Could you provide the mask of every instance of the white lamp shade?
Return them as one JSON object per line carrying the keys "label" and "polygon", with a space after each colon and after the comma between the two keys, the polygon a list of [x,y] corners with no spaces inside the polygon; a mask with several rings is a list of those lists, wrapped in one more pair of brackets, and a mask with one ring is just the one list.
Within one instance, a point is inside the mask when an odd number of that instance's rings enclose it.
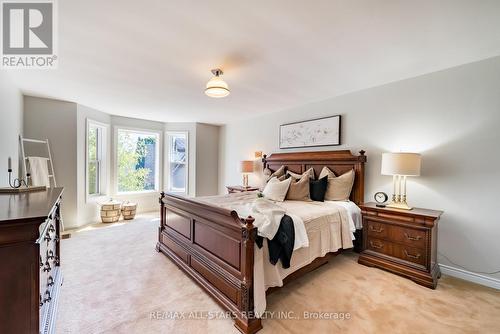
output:
{"label": "white lamp shade", "polygon": [[421,169],[421,155],[417,153],[382,153],[381,175],[394,175],[415,176],[419,176]]}
{"label": "white lamp shade", "polygon": [[240,161],[239,171],[242,173],[250,173],[254,172],[254,161],[250,160]]}
{"label": "white lamp shade", "polygon": [[211,79],[210,79],[206,86],[205,93],[208,96],[216,98],[221,98],[226,96],[229,95],[230,91],[227,83],[219,76],[215,76]]}

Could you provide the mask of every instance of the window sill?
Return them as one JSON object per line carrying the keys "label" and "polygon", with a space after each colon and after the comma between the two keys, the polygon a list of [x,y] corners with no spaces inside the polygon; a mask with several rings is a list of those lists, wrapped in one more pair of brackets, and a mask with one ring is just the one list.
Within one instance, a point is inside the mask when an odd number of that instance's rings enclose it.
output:
{"label": "window sill", "polygon": [[111,196],[109,196],[106,194],[101,194],[99,195],[87,195],[86,202],[88,203],[92,203],[99,202],[103,200],[107,199]]}
{"label": "window sill", "polygon": [[157,194],[160,192],[157,190],[146,190],[142,191],[137,191],[121,192],[117,192],[115,196],[119,196],[134,195],[144,195],[153,194]]}

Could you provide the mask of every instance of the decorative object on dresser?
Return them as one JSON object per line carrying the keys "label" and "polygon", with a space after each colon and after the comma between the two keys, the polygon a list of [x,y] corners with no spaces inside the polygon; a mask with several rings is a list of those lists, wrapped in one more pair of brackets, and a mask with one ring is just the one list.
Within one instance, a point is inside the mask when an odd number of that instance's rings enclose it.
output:
{"label": "decorative object on dresser", "polygon": [[248,174],[253,173],[254,171],[254,161],[250,160],[245,160],[240,162],[240,167],[239,169],[240,171],[243,175],[243,187],[248,187]]}
{"label": "decorative object on dresser", "polygon": [[393,176],[393,190],[392,201],[386,207],[409,210],[413,209],[407,204],[407,193],[406,182],[407,176],[419,176],[421,167],[421,155],[416,153],[383,153],[382,158],[381,175],[389,175]]}
{"label": "decorative object on dresser", "polygon": [[113,223],[118,221],[120,217],[121,207],[121,202],[114,200],[110,198],[109,201],[104,202],[100,203],[101,208],[100,212],[101,218],[102,223]]}
{"label": "decorative object on dresser", "polygon": [[341,144],[340,138],[341,130],[341,115],[336,115],[327,117],[285,124],[280,125],[279,138],[279,145],[280,149],[309,147],[326,146],[335,146]]}
{"label": "decorative object on dresser", "polygon": [[27,179],[16,178],[12,179],[12,161],[11,157],[8,157],[8,166],[7,171],[8,173],[9,187],[0,187],[0,193],[18,193],[32,191],[39,191],[47,189],[45,186],[28,186],[27,180],[31,174],[27,173]]}
{"label": "decorative object on dresser", "polygon": [[0,194],[0,257],[2,261],[2,268],[0,272],[0,333],[54,333],[57,306],[59,293],[62,282],[60,251],[60,236],[62,220],[60,215],[61,205],[62,188],[51,188],[44,191],[18,194]]}
{"label": "decorative object on dresser", "polygon": [[433,289],[437,286],[440,270],[437,261],[438,222],[443,212],[434,210],[415,208],[410,211],[377,207],[375,203],[365,203],[360,206],[363,218],[363,250],[359,257],[358,262],[363,265],[378,267],[409,278],[419,284]]}
{"label": "decorative object on dresser", "polygon": [[375,200],[377,204],[375,205],[378,207],[385,207],[387,206],[386,203],[387,202],[389,197],[388,196],[385,192],[381,192],[381,191],[374,194],[374,200]]}
{"label": "decorative object on dresser", "polygon": [[237,186],[226,186],[228,193],[234,193],[251,191],[255,191],[259,190],[259,188],[250,186],[249,187]]}
{"label": "decorative object on dresser", "polygon": [[[175,194],[162,192],[160,199],[160,223],[156,250],[166,255],[200,285],[225,309],[234,315],[235,325],[242,333],[254,333],[262,328],[261,319],[253,316],[254,308],[254,247],[257,230],[252,217],[242,218],[234,211]],[[336,151],[284,153],[272,154],[263,158],[263,167],[273,173],[279,169],[288,170],[301,174],[312,167],[317,175],[326,166],[339,175],[353,169],[356,175],[350,199],[357,204],[361,203],[364,196],[364,165],[367,159],[362,150],[359,155],[354,155],[348,150]],[[287,277],[285,283],[290,281],[326,263],[336,252],[320,257]],[[273,289],[268,289],[266,293],[270,293]]]}

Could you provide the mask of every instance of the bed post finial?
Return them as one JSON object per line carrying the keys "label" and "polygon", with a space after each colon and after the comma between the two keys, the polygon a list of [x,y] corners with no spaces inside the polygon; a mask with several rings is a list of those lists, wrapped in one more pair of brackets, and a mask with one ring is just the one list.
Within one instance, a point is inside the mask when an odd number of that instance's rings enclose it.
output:
{"label": "bed post finial", "polygon": [[248,229],[252,229],[253,227],[253,223],[255,220],[256,219],[251,216],[248,216],[245,220],[246,226]]}
{"label": "bed post finial", "polygon": [[267,160],[267,154],[264,154],[261,160],[263,164],[263,168],[266,168]]}

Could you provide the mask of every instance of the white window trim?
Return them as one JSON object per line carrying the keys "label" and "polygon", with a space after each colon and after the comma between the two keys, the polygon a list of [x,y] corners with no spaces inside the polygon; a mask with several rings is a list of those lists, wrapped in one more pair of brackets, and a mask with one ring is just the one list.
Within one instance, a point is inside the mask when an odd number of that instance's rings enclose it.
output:
{"label": "white window trim", "polygon": [[[150,129],[138,128],[125,126],[115,125],[114,128],[114,144],[113,150],[114,160],[113,164],[114,178],[114,195],[123,195],[146,194],[155,193],[159,192],[160,187],[162,183],[162,174],[160,171],[162,167],[161,163],[162,141],[162,131]],[[137,133],[142,133],[148,135],[157,135],[158,140],[158,144],[156,148],[155,157],[155,163],[157,167],[155,174],[155,189],[150,190],[119,192],[118,189],[118,133],[120,130],[136,132]]]}
{"label": "white window trim", "polygon": [[[99,122],[89,118],[86,118],[85,139],[85,193],[86,203],[107,196],[108,192],[109,176],[109,148],[109,124]],[[99,194],[89,194],[89,181],[88,164],[89,160],[88,151],[88,136],[90,125],[101,129],[101,161],[99,165]]]}
{"label": "white window trim", "polygon": [[[170,131],[165,131],[165,147],[166,149],[165,158],[166,156],[165,163],[166,181],[165,188],[168,191],[174,193],[187,195],[189,192],[189,173],[190,169],[189,156],[190,152],[189,141],[189,131],[172,131],[168,130]],[[169,162],[170,154],[170,150],[169,135],[177,135],[175,134],[186,135],[186,148],[187,150],[186,155],[186,159],[185,192],[176,192],[170,190],[170,160]]]}

